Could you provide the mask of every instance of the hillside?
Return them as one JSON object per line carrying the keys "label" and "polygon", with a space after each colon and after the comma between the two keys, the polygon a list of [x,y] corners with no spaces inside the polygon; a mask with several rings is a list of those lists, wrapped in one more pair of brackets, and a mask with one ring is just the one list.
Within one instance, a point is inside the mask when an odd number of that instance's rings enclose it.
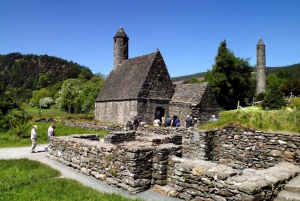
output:
{"label": "hillside", "polygon": [[[276,73],[283,69],[284,70],[292,74],[293,78],[299,78],[300,76],[300,63],[295,64],[286,66],[276,67],[267,67],[267,74]],[[202,79],[204,79],[206,72],[200,72],[202,73],[198,73],[189,75],[180,76],[176,77],[172,77],[171,79],[173,82],[174,83],[180,83],[184,81],[189,80],[193,77],[196,77],[201,80]],[[256,69],[257,68],[254,68],[254,72]]]}
{"label": "hillside", "polygon": [[69,78],[77,78],[82,75],[84,78],[89,79],[94,75],[89,68],[80,65],[71,61],[69,62],[66,60],[52,56],[44,55],[35,55],[33,54],[23,55],[19,53],[11,53],[7,55],[0,55],[0,84],[3,87],[4,91],[8,90],[12,91],[13,89],[19,97],[27,98],[31,97],[32,91],[35,90],[54,85],[60,82]]}

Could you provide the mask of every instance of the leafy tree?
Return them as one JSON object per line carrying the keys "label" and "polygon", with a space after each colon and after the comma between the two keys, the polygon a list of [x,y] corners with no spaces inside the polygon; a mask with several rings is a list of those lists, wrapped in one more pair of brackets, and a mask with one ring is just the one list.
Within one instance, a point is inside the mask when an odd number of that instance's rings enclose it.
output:
{"label": "leafy tree", "polygon": [[276,74],[278,78],[285,79],[291,79],[292,78],[292,74],[289,72],[285,70],[281,69],[276,73]]}
{"label": "leafy tree", "polygon": [[39,76],[36,88],[41,89],[39,88],[47,87],[49,84],[49,73],[44,73],[46,74],[40,73]]}
{"label": "leafy tree", "polygon": [[42,90],[37,90],[33,91],[33,93],[30,103],[30,105],[34,107],[35,106],[39,106],[39,103],[42,98],[49,97],[49,91],[45,88],[40,89]]}
{"label": "leafy tree", "polygon": [[69,79],[64,82],[61,88],[60,96],[57,100],[57,103],[59,103],[61,108],[66,111],[70,113],[85,113],[89,111],[94,108],[94,102],[105,81],[101,76],[94,76],[89,80],[87,81],[82,78],[83,79]]}
{"label": "leafy tree", "polygon": [[50,97],[45,97],[41,99],[40,99],[39,103],[41,108],[50,108],[50,107],[54,102],[54,100]]}
{"label": "leafy tree", "polygon": [[68,79],[63,82],[61,89],[61,98],[60,100],[61,108],[70,113],[74,112],[76,107],[75,105],[76,101],[78,104],[78,100],[76,100],[76,97],[81,93],[82,89],[83,80],[79,79]]}
{"label": "leafy tree", "polygon": [[267,92],[262,103],[262,108],[264,109],[269,108],[267,109],[274,110],[279,109],[285,106],[286,104],[284,97],[282,94],[282,92],[277,88],[279,87],[274,86],[269,90],[271,91]]}
{"label": "leafy tree", "polygon": [[270,89],[274,87],[281,88],[283,85],[287,80],[287,79],[281,77],[283,76],[279,75],[279,77],[277,73],[273,73],[269,74],[266,78],[266,90],[267,92],[271,90]]}
{"label": "leafy tree", "polygon": [[227,45],[225,40],[220,43],[217,54],[215,58],[215,63],[213,66],[212,70],[207,72],[204,81],[209,82],[216,97],[219,106],[225,109],[234,109],[236,106],[238,101],[241,101],[241,104],[246,104],[243,102],[245,98],[248,98],[254,94],[254,79],[251,78],[251,74],[253,70],[249,63],[249,59],[244,59],[234,56],[233,52],[228,49]]}
{"label": "leafy tree", "polygon": [[293,78],[295,79],[288,80],[281,86],[280,90],[286,95],[290,95],[291,91],[294,96],[299,96],[300,94],[300,78]]}

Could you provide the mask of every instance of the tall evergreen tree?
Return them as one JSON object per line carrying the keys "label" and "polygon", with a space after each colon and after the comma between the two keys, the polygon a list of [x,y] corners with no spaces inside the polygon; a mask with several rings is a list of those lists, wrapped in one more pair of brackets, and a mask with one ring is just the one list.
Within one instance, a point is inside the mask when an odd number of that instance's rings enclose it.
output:
{"label": "tall evergreen tree", "polygon": [[209,82],[215,95],[217,100],[220,107],[226,109],[234,109],[236,106],[238,101],[241,101],[242,105],[244,103],[244,99],[249,97],[254,94],[254,80],[251,75],[253,70],[249,63],[249,59],[244,59],[234,56],[233,52],[228,49],[227,45],[225,40],[220,43],[217,54],[215,58],[215,63],[212,69],[207,71],[204,81]]}

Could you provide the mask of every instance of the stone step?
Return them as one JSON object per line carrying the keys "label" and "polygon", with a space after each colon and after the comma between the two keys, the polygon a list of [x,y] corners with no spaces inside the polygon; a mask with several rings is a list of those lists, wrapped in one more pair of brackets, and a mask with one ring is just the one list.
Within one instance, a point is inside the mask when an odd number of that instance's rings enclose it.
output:
{"label": "stone step", "polygon": [[281,191],[280,192],[275,200],[276,201],[300,201],[300,193],[290,192],[283,190]]}
{"label": "stone step", "polygon": [[276,201],[300,201],[300,175],[291,180],[285,185],[284,190],[280,191],[276,199]]}
{"label": "stone step", "polygon": [[294,178],[287,183],[284,188],[285,191],[291,192],[300,193],[300,175],[298,175],[298,176]]}

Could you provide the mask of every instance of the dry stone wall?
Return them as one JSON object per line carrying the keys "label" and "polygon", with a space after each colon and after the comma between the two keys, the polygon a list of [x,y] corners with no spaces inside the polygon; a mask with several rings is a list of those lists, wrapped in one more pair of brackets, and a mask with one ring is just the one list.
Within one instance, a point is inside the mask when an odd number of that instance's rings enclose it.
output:
{"label": "dry stone wall", "polygon": [[[168,186],[173,187],[163,193],[167,195],[174,195],[184,200],[203,201],[265,201],[274,200],[278,193],[290,179],[298,175],[300,171],[300,168],[292,163],[284,162],[279,163],[269,169],[257,170],[248,168],[243,170],[239,170],[225,165],[213,163],[209,161],[174,157],[169,164],[168,169]],[[163,189],[155,185],[153,189]]]}
{"label": "dry stone wall", "polygon": [[76,135],[65,137],[52,137],[48,157],[80,170],[84,174],[91,175],[106,182],[111,185],[121,188],[133,194],[152,188],[161,193],[186,200],[200,200],[215,201],[238,200],[273,200],[286,183],[300,173],[299,160],[300,135],[295,134],[263,132],[232,124],[210,131],[203,131],[192,128],[187,129],[183,128],[142,127],[135,131],[115,130],[105,137],[104,142],[100,142],[97,135]]}
{"label": "dry stone wall", "polygon": [[[181,144],[182,137],[181,139],[179,135],[175,140],[175,136],[166,136],[167,141],[160,137],[160,140],[153,140],[155,143],[144,140],[119,143],[122,140],[116,141],[112,141],[116,144],[95,141],[96,135],[73,135],[75,136],[61,137],[52,137],[50,143],[49,154],[48,156],[52,159],[57,160],[67,165],[79,170],[86,175],[91,175],[106,182],[111,185],[122,188],[132,194],[135,194],[150,188],[150,186],[155,184],[164,185],[167,183],[167,162],[169,157],[174,156],[181,156],[182,146],[177,144]],[[122,137],[124,141],[131,138],[131,132],[127,132]],[[110,135],[121,137],[120,133],[115,132]],[[170,141],[174,142],[176,139],[180,141],[175,143],[166,143]],[[112,137],[111,137],[108,139],[117,139]]]}
{"label": "dry stone wall", "polygon": [[300,165],[300,135],[298,134],[285,133],[263,132],[247,128],[238,125],[230,124],[223,128],[210,131],[199,131],[198,140],[195,140],[194,131],[188,140],[184,138],[183,147],[183,156],[188,157],[196,158],[199,156],[204,159],[227,165],[237,169],[253,168],[256,169],[265,169],[271,167],[280,162],[285,161],[293,163],[296,165]]}

